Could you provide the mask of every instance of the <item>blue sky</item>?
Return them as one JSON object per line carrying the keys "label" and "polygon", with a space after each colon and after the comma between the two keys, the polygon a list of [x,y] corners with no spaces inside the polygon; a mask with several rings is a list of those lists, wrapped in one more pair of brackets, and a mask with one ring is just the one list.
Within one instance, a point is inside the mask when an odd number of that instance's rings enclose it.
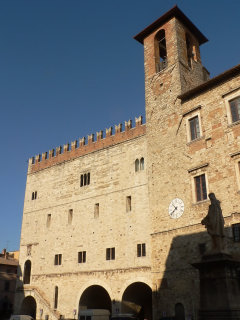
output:
{"label": "blue sky", "polygon": [[0,163],[0,209],[1,215],[0,250],[5,247],[10,251],[19,249],[21,226],[28,158],[76,139],[125,121],[144,114],[144,86],[143,47],[132,38],[134,36],[176,4],[204,34],[210,41],[201,47],[202,62],[213,77],[239,63],[240,42],[239,38],[240,0],[214,0],[208,1],[178,0],[100,0],[0,0],[0,106],[1,110],[0,141],[1,150]]}

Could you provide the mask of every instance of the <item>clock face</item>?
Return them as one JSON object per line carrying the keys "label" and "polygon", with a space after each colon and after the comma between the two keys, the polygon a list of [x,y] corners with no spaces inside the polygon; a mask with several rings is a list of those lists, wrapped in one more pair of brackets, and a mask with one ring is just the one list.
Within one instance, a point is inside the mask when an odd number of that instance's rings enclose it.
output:
{"label": "clock face", "polygon": [[172,200],[169,206],[169,214],[171,218],[176,219],[182,216],[182,215],[184,211],[184,203],[180,198],[176,198]]}

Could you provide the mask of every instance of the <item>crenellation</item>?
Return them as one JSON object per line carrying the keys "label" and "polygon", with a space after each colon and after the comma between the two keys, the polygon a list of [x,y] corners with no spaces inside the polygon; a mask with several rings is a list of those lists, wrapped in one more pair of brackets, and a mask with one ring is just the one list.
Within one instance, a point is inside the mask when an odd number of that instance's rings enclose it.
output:
{"label": "crenellation", "polygon": [[79,147],[83,147],[85,144],[85,137],[81,138],[79,140]]}
{"label": "crenellation", "polygon": [[132,127],[132,120],[127,120],[129,121],[125,121],[125,131],[127,131],[131,129]]}
{"label": "crenellation", "polygon": [[122,124],[121,123],[117,125],[115,125],[115,135],[122,132]]}
{"label": "crenellation", "polygon": [[48,152],[44,152],[43,154],[42,152],[42,160],[47,160],[48,158]]}
{"label": "crenellation", "polygon": [[37,163],[41,161],[41,155],[39,154],[35,156],[35,162]]}
{"label": "crenellation", "polygon": [[112,131],[113,128],[111,126],[110,128],[106,128],[106,138],[112,136],[113,132]]}
{"label": "crenellation", "polygon": [[78,145],[78,140],[74,140],[76,141],[72,141],[71,144],[71,150],[73,150],[77,149]]}
{"label": "crenellation", "polygon": [[29,172],[34,172],[52,165],[58,163],[78,157],[92,152],[98,150],[135,138],[141,135],[145,134],[146,129],[145,124],[142,123],[142,116],[135,118],[136,127],[132,129],[132,120],[125,121],[125,131],[122,131],[122,124],[115,125],[115,135],[113,135],[113,127],[106,128],[106,135],[104,139],[103,135],[103,131],[101,130],[96,133],[97,140],[94,142],[94,134],[88,135],[88,140],[87,145],[85,137],[79,139],[79,147],[77,139],[71,143],[71,149],[69,143],[64,144],[62,153],[62,146],[57,147],[56,149],[52,149],[42,154],[32,158],[29,164]]}
{"label": "crenellation", "polygon": [[98,132],[96,132],[97,137],[97,141],[101,141],[99,140],[103,139],[103,131],[102,130]]}
{"label": "crenellation", "polygon": [[69,143],[68,143],[64,145],[63,150],[64,148],[64,153],[69,151],[69,147],[70,147]]}
{"label": "crenellation", "polygon": [[89,136],[88,134],[88,144],[90,144],[94,142],[94,134],[90,134]]}
{"label": "crenellation", "polygon": [[55,149],[51,149],[50,151],[49,149],[49,159],[54,157],[55,155]]}
{"label": "crenellation", "polygon": [[137,128],[139,126],[142,125],[143,121],[143,117],[141,116],[137,117],[139,118],[135,117],[135,124]]}
{"label": "crenellation", "polygon": [[62,147],[60,146],[56,148],[56,156],[57,156],[62,153]]}

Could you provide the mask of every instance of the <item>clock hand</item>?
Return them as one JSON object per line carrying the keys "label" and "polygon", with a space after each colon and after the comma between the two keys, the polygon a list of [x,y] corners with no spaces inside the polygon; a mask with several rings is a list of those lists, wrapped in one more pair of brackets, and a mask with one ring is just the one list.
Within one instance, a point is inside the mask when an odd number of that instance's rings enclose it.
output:
{"label": "clock hand", "polygon": [[171,216],[173,214],[176,209],[177,211],[177,207],[175,207],[175,209],[171,212]]}

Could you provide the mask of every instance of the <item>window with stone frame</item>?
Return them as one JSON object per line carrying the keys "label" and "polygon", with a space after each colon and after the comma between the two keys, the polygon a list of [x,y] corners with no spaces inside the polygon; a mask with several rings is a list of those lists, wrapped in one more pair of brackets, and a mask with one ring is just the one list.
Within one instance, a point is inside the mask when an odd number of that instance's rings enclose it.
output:
{"label": "window with stone frame", "polygon": [[78,263],[86,263],[86,251],[80,251],[82,252],[78,252]]}
{"label": "window with stone frame", "polygon": [[112,248],[107,248],[106,251],[106,260],[115,260],[115,248],[114,247]]}
{"label": "window with stone frame", "polygon": [[32,193],[32,200],[36,200],[37,198],[37,191],[33,192]]}
{"label": "window with stone frame", "polygon": [[56,254],[54,260],[54,265],[61,265],[62,263],[62,254]]}
{"label": "window with stone frame", "polygon": [[230,108],[232,120],[233,123],[239,121],[240,119],[240,96],[237,97],[229,101]]}
{"label": "window with stone frame", "polygon": [[90,184],[90,172],[82,174],[81,173],[80,180],[80,187],[82,187]]}
{"label": "window with stone frame", "polygon": [[233,241],[236,242],[240,242],[240,223],[236,223],[238,224],[234,224],[232,225]]}
{"label": "window with stone frame", "polygon": [[137,257],[142,257],[146,256],[146,244],[144,243],[140,243],[142,244],[137,244]]}
{"label": "window with stone frame", "polygon": [[195,117],[189,119],[188,121],[189,121],[190,137],[191,141],[192,141],[200,137],[201,136],[200,127],[199,119],[198,114],[197,116],[193,116]]}
{"label": "window with stone frame", "polygon": [[207,199],[207,192],[206,179],[205,174],[200,174],[202,175],[196,176],[194,177],[195,187],[196,200],[197,202],[202,201]]}

